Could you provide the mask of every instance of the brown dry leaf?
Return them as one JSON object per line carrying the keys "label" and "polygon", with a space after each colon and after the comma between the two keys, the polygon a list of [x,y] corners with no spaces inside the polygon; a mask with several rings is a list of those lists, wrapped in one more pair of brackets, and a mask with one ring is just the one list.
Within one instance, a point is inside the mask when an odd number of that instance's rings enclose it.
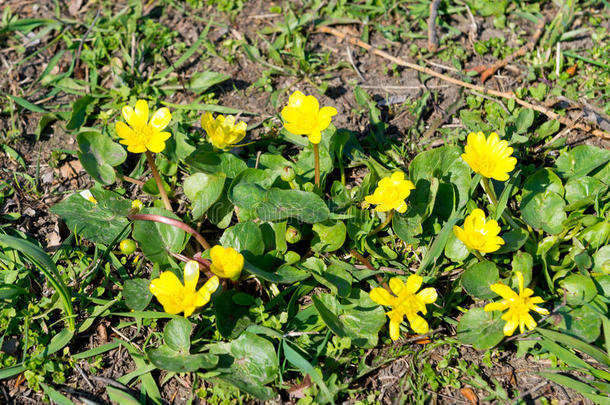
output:
{"label": "brown dry leaf", "polygon": [[83,0],[71,0],[69,3],[68,10],[71,15],[76,16],[78,15],[83,2]]}
{"label": "brown dry leaf", "polygon": [[466,387],[461,389],[460,388],[460,393],[473,405],[478,405],[478,398],[474,392],[471,388]]}
{"label": "brown dry leaf", "polygon": [[288,388],[288,393],[291,397],[298,398],[305,398],[306,396],[305,392],[303,391],[311,386],[311,380],[309,375],[306,375],[302,383],[294,386],[289,389]]}
{"label": "brown dry leaf", "polygon": [[567,72],[569,76],[574,76],[576,72],[577,66],[577,64],[575,64],[570,67],[566,69],[566,74]]}

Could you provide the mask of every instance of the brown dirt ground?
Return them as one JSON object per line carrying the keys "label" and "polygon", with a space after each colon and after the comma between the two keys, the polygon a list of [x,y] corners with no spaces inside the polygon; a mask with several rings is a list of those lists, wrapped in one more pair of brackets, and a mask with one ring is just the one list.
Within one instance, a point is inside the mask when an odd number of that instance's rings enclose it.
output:
{"label": "brown dirt ground", "polygon": [[[36,238],[51,249],[67,236],[67,231],[49,211],[50,207],[71,192],[89,187],[93,184],[73,155],[52,155],[55,149],[76,149],[76,140],[57,123],[37,142],[34,134],[41,114],[24,111],[18,117],[19,136],[12,146],[25,158],[27,175],[40,178],[37,194],[19,190],[0,207],[0,212],[20,212],[22,217],[14,226]],[[434,78],[421,83],[416,72],[399,68],[397,77],[386,74],[387,62],[369,53],[351,46],[354,63],[365,80],[360,79],[353,69],[343,68],[336,71],[328,81],[329,91],[321,99],[321,104],[335,106],[339,112],[334,124],[367,135],[368,117],[353,113],[358,108],[349,83],[356,81],[377,100],[385,100],[392,96],[404,99],[416,99],[426,87],[437,95],[438,101],[420,117],[411,116],[407,111],[384,112],[391,129],[388,134],[401,140],[406,129],[420,119],[430,123],[436,111],[441,112],[457,99],[458,89]],[[210,69],[231,75],[231,81],[215,89],[220,105],[256,112],[259,117],[244,117],[251,123],[278,113],[269,100],[269,94],[250,86],[260,77],[263,68],[239,53],[232,65],[219,58],[203,60],[195,58],[177,72],[180,77],[187,78],[194,72]],[[274,2],[251,0],[236,18],[230,19],[208,6],[194,13],[185,14],[169,6],[161,15],[160,22],[178,31],[181,39],[189,45],[195,41],[204,27],[203,23],[193,18],[193,14],[227,24],[230,29],[213,26],[208,37],[217,45],[227,38],[238,39],[240,34],[251,41],[257,37],[257,31],[273,22],[273,17],[264,17]],[[510,352],[494,361],[493,367],[488,367],[481,362],[482,353],[464,346],[461,350],[461,358],[480,366],[486,381],[496,380],[510,392],[515,388],[522,392],[539,387],[524,398],[527,403],[538,403],[537,398],[543,396],[560,404],[579,404],[588,402],[554,383],[540,384],[543,380],[534,373],[546,367],[529,357],[517,358]],[[82,372],[73,371],[66,382],[64,392],[76,399],[81,396],[100,403],[109,403],[104,389],[117,378],[135,370],[135,365],[125,350],[117,349],[103,355],[104,367],[94,375],[86,361],[77,362]],[[383,404],[395,404],[400,396],[410,404],[410,389],[404,385],[404,376],[411,372],[408,359],[400,358],[356,383],[370,392],[379,392],[378,400]],[[20,88],[39,76],[48,61],[58,49],[52,48],[18,67],[14,64],[23,57],[10,47],[0,50],[0,63],[9,71],[0,78],[0,93],[24,96]],[[42,396],[11,379],[0,381],[0,404],[39,404]],[[54,16],[54,1],[3,0],[2,6],[10,6],[13,13],[21,17],[36,18]],[[331,52],[330,65],[346,60],[346,44],[320,33],[310,33],[309,50]],[[161,387],[163,398],[169,404],[185,403],[193,389],[188,375],[172,379]],[[71,344],[70,351],[74,353],[98,346],[112,339],[113,333],[105,323],[101,323]],[[517,60],[511,69],[502,70],[489,83],[490,87],[505,90],[518,86],[525,79]],[[446,387],[433,394],[430,402],[434,404],[471,403],[458,389]],[[370,43],[395,55],[408,59],[408,43],[392,43],[374,31]],[[24,182],[11,174],[24,170],[15,161],[0,153],[0,177],[9,182]],[[274,88],[288,87],[315,94],[317,90],[307,83],[279,77],[274,80]],[[507,33],[493,29],[492,20],[476,17],[480,39]],[[79,20],[96,8],[96,1],[85,1],[76,15],[71,15],[62,2],[61,17]],[[465,33],[459,40],[473,55],[467,67],[494,62],[493,57],[480,57],[472,52],[472,44]],[[610,145],[585,133],[571,131],[569,143],[587,142],[606,147]],[[188,103],[196,97],[191,94],[177,92],[168,101],[176,103]],[[47,101],[50,105],[66,104],[74,100],[73,96],[61,94]],[[429,354],[428,360],[435,364],[442,359],[446,348],[441,346]],[[134,338],[134,344],[143,343],[143,333],[135,337],[135,328],[124,328],[122,333]],[[457,18],[446,22],[460,28],[470,25],[469,20]],[[583,48],[590,44],[590,38],[582,38],[576,43],[568,43],[569,47]],[[44,88],[28,96],[32,101],[46,98]],[[59,70],[67,70],[71,53],[66,53]],[[0,119],[0,131],[8,131],[9,122]],[[115,11],[125,7],[126,1],[112,3]],[[432,59],[428,65],[438,68],[446,63]],[[426,39],[413,40],[418,47],[426,46]],[[486,395],[480,390],[473,390],[482,402]],[[445,125],[459,125],[459,119],[452,118]],[[527,23],[522,28],[533,32],[533,24]],[[358,33],[359,24],[346,27]],[[166,56],[173,61],[179,57],[170,53]],[[443,140],[436,137],[434,145],[441,145]],[[26,53],[34,52],[37,46],[31,46]],[[282,397],[281,403],[290,403],[287,397]],[[513,45],[514,37],[508,37],[509,45]],[[387,86],[405,86],[399,90]]]}

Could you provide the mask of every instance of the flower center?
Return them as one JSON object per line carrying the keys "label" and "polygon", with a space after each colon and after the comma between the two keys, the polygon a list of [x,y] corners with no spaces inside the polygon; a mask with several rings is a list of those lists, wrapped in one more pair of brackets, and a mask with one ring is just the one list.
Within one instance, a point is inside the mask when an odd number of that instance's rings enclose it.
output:
{"label": "flower center", "polygon": [[496,165],[496,162],[489,156],[480,156],[478,163],[479,163],[479,168],[480,172],[484,175],[493,172],[494,169]]}
{"label": "flower center", "polygon": [[530,302],[530,297],[522,297],[520,296],[514,300],[511,306],[512,309],[515,313],[520,314],[524,314],[528,313],[532,305]]}
{"label": "flower center", "polygon": [[473,246],[474,247],[478,250],[484,247],[486,240],[485,236],[482,232],[478,231],[474,231],[470,236],[470,241]]}
{"label": "flower center", "polygon": [[149,143],[152,138],[154,134],[154,128],[147,124],[143,124],[138,126],[134,128],[135,138],[138,144],[142,144],[145,145]]}
{"label": "flower center", "polygon": [[421,310],[421,306],[418,299],[415,294],[409,293],[403,293],[400,297],[400,303],[396,306],[396,310],[404,314],[414,314]]}

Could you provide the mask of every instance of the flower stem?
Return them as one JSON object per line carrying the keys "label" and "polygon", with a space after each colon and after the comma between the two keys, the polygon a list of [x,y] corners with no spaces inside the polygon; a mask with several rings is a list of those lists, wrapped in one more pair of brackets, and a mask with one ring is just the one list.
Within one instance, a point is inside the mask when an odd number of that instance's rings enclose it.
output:
{"label": "flower stem", "polygon": [[163,223],[168,225],[177,227],[194,236],[201,246],[206,250],[211,248],[211,246],[203,236],[193,228],[181,221],[171,218],[160,215],[150,214],[132,214],[127,217],[132,220],[144,220],[156,222]]}
{"label": "flower stem", "polygon": [[315,168],[314,166],[315,172],[315,183],[316,187],[320,188],[320,175],[319,154],[319,145],[317,144],[313,144],[314,158],[314,162]]}
{"label": "flower stem", "polygon": [[472,253],[481,261],[485,261],[486,259],[482,256],[480,252],[476,250],[472,250]]}
{"label": "flower stem", "polygon": [[[498,210],[498,203],[497,198],[494,191],[489,178],[483,176],[482,183],[484,190],[488,197],[491,203],[493,204],[496,211]],[[513,219],[507,211],[509,207],[506,207],[502,213],[502,217],[515,229],[521,228]]]}
{"label": "flower stem", "polygon": [[366,236],[370,236],[374,235],[383,229],[389,224],[392,219],[394,214],[394,210],[390,210],[386,215],[386,217],[384,221],[376,228]]}
{"label": "flower stem", "polygon": [[165,207],[168,211],[173,212],[171,204],[165,189],[164,185],[154,161],[154,158],[151,152],[147,150],[145,153],[147,160],[152,172],[153,176],[155,180],[163,202]]}

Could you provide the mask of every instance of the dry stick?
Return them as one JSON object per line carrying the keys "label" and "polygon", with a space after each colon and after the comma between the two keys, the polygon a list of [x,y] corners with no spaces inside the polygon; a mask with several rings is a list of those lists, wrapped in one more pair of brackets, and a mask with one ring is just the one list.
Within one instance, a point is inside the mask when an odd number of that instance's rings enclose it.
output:
{"label": "dry stick", "polygon": [[487,88],[447,76],[431,69],[414,64],[393,56],[358,39],[347,35],[333,28],[325,26],[320,26],[317,31],[337,36],[340,39],[349,41],[349,42],[388,60],[398,65],[403,66],[460,86],[486,94],[507,99],[511,99],[521,106],[540,112],[550,118],[558,121],[564,125],[587,132],[589,132],[598,137],[610,140],[610,134],[602,130],[596,129],[587,124],[581,123],[577,123],[565,117],[561,116],[553,111],[540,105],[532,104],[519,98],[512,92],[503,92]]}
{"label": "dry stick", "polygon": [[440,2],[440,0],[433,0],[430,4],[430,9],[428,23],[428,50],[434,53],[438,48],[438,39],[435,32],[436,28],[436,23],[437,13]]}
{"label": "dry stick", "polygon": [[147,150],[145,153],[148,163],[150,167],[160,193],[163,202],[165,207],[168,211],[173,212],[173,210],[165,189],[163,182],[158,171],[155,163],[154,158],[151,152]]}
{"label": "dry stick", "polygon": [[[368,269],[373,271],[377,271],[376,270],[372,264],[363,256],[358,253],[355,249],[351,249],[350,254],[362,263]],[[383,286],[386,290],[391,291],[387,283],[383,281],[383,277],[379,274],[375,274],[375,276],[378,282],[383,285]]]}
{"label": "dry stick", "polygon": [[[482,71],[480,79],[482,83],[483,83],[499,69],[505,66],[512,61],[517,58],[525,55],[527,52],[532,50],[538,41],[543,32],[546,21],[543,17],[538,22],[536,26],[536,30],[530,42],[520,48],[516,51],[509,55],[503,60],[498,61],[483,71]],[[472,70],[477,70],[476,68]]]}

